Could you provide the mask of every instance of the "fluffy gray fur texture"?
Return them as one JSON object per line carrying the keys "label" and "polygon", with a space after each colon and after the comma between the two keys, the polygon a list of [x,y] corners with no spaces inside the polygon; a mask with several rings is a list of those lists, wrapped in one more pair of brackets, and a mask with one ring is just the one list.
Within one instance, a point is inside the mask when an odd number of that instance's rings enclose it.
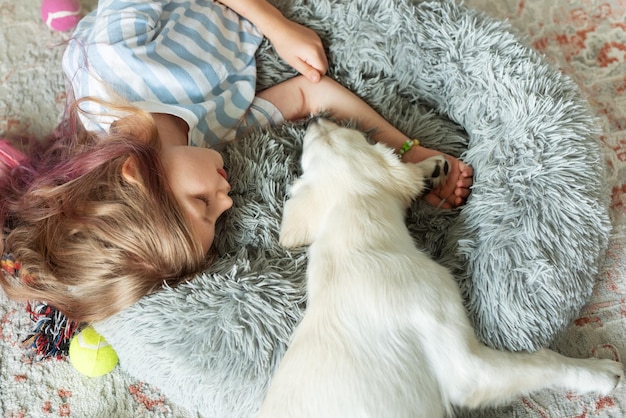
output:
{"label": "fluffy gray fur texture", "polygon": [[[607,245],[610,228],[603,162],[593,119],[575,84],[517,39],[508,25],[448,1],[428,2],[405,0],[278,0],[274,3],[289,17],[316,30],[324,40],[331,64],[330,75],[355,92],[409,136],[420,138],[423,144],[462,157],[475,168],[474,190],[466,206],[456,211],[436,210],[416,201],[407,219],[417,244],[455,273],[479,337],[493,347],[520,350],[545,346],[571,321],[589,296]],[[275,368],[306,305],[305,284],[306,250],[287,251],[278,245],[278,230],[288,187],[299,173],[299,153],[304,124],[288,123],[272,129],[256,131],[223,150],[233,189],[234,205],[221,222],[216,240],[219,257],[209,271],[186,284],[151,295],[120,314],[95,326],[117,350],[123,368],[134,376],[157,386],[173,401],[209,417],[253,417]],[[265,43],[259,52],[259,89],[295,75]]]}

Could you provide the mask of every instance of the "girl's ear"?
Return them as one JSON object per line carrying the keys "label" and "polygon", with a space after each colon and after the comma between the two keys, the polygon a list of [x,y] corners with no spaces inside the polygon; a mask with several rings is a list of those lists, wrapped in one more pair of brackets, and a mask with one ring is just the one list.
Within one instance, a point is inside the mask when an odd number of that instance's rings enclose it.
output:
{"label": "girl's ear", "polygon": [[138,171],[137,166],[136,158],[132,156],[127,158],[122,167],[122,175],[124,179],[129,183],[137,185],[141,185],[141,177]]}

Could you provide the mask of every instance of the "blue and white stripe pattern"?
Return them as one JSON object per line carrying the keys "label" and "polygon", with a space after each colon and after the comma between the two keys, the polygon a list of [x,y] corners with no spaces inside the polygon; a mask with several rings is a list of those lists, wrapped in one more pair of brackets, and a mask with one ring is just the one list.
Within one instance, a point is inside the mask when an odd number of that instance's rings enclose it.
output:
{"label": "blue and white stripe pattern", "polygon": [[[216,1],[206,0],[149,1],[145,0],[100,0],[98,9],[88,15],[80,22],[63,58],[64,70],[71,83],[76,99],[89,96],[115,103],[121,98],[149,112],[174,114],[184,120],[190,125],[189,144],[199,146],[212,146],[231,139],[247,125],[261,125],[280,121],[281,115],[274,106],[261,99],[255,99],[256,69],[254,56],[263,36],[251,23]],[[112,115],[99,106],[92,104],[86,109],[95,115],[82,119],[88,130],[107,130],[111,122],[122,115]]]}

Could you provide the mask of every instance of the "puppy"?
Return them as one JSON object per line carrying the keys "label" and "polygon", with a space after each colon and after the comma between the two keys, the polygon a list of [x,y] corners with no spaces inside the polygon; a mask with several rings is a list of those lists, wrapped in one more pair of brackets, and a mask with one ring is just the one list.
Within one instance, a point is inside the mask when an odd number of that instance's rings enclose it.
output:
{"label": "puppy", "polygon": [[285,205],[280,234],[280,243],[288,248],[310,244],[307,277],[308,307],[271,382],[260,416],[269,418],[440,417],[453,414],[453,406],[476,408],[506,403],[519,396],[544,388],[561,388],[583,393],[607,394],[620,383],[623,373],[622,364],[609,360],[568,358],[546,349],[533,353],[516,353],[497,351],[479,343],[467,317],[457,285],[449,272],[417,249],[405,225],[405,211],[412,200],[422,193],[428,181],[439,182],[448,169],[444,157],[433,157],[417,164],[403,164],[390,149],[381,144],[369,145],[361,133],[319,119],[312,122],[304,138],[302,161],[303,175],[292,185],[290,198]]}

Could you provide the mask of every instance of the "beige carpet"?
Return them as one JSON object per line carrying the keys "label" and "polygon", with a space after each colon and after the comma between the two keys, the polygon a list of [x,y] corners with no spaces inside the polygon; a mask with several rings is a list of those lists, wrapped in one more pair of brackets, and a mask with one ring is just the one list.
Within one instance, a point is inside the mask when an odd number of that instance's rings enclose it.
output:
{"label": "beige carpet", "polygon": [[[578,356],[596,355],[626,360],[626,26],[626,0],[466,0],[465,5],[478,8],[493,16],[507,19],[532,46],[544,53],[566,73],[574,78],[588,98],[604,129],[603,141],[609,166],[608,179],[612,186],[612,218],[614,229],[606,263],[591,299],[578,318],[555,345],[562,353]],[[187,417],[184,406],[174,405],[162,396],[158,389],[134,379],[118,367],[114,372],[101,378],[91,379],[81,376],[65,361],[51,360],[33,364],[19,346],[31,324],[23,304],[11,302],[0,292],[0,413],[2,417]],[[64,88],[59,62],[67,35],[51,32],[41,22],[39,16],[39,0],[0,0],[0,135],[27,133],[42,136],[55,126],[65,103]],[[550,417],[550,403],[559,402],[567,417],[626,417],[626,385],[605,398],[576,397],[570,394],[539,394],[523,398],[502,410],[501,416],[520,417]],[[86,10],[93,8],[96,0],[88,0],[83,3]]]}

